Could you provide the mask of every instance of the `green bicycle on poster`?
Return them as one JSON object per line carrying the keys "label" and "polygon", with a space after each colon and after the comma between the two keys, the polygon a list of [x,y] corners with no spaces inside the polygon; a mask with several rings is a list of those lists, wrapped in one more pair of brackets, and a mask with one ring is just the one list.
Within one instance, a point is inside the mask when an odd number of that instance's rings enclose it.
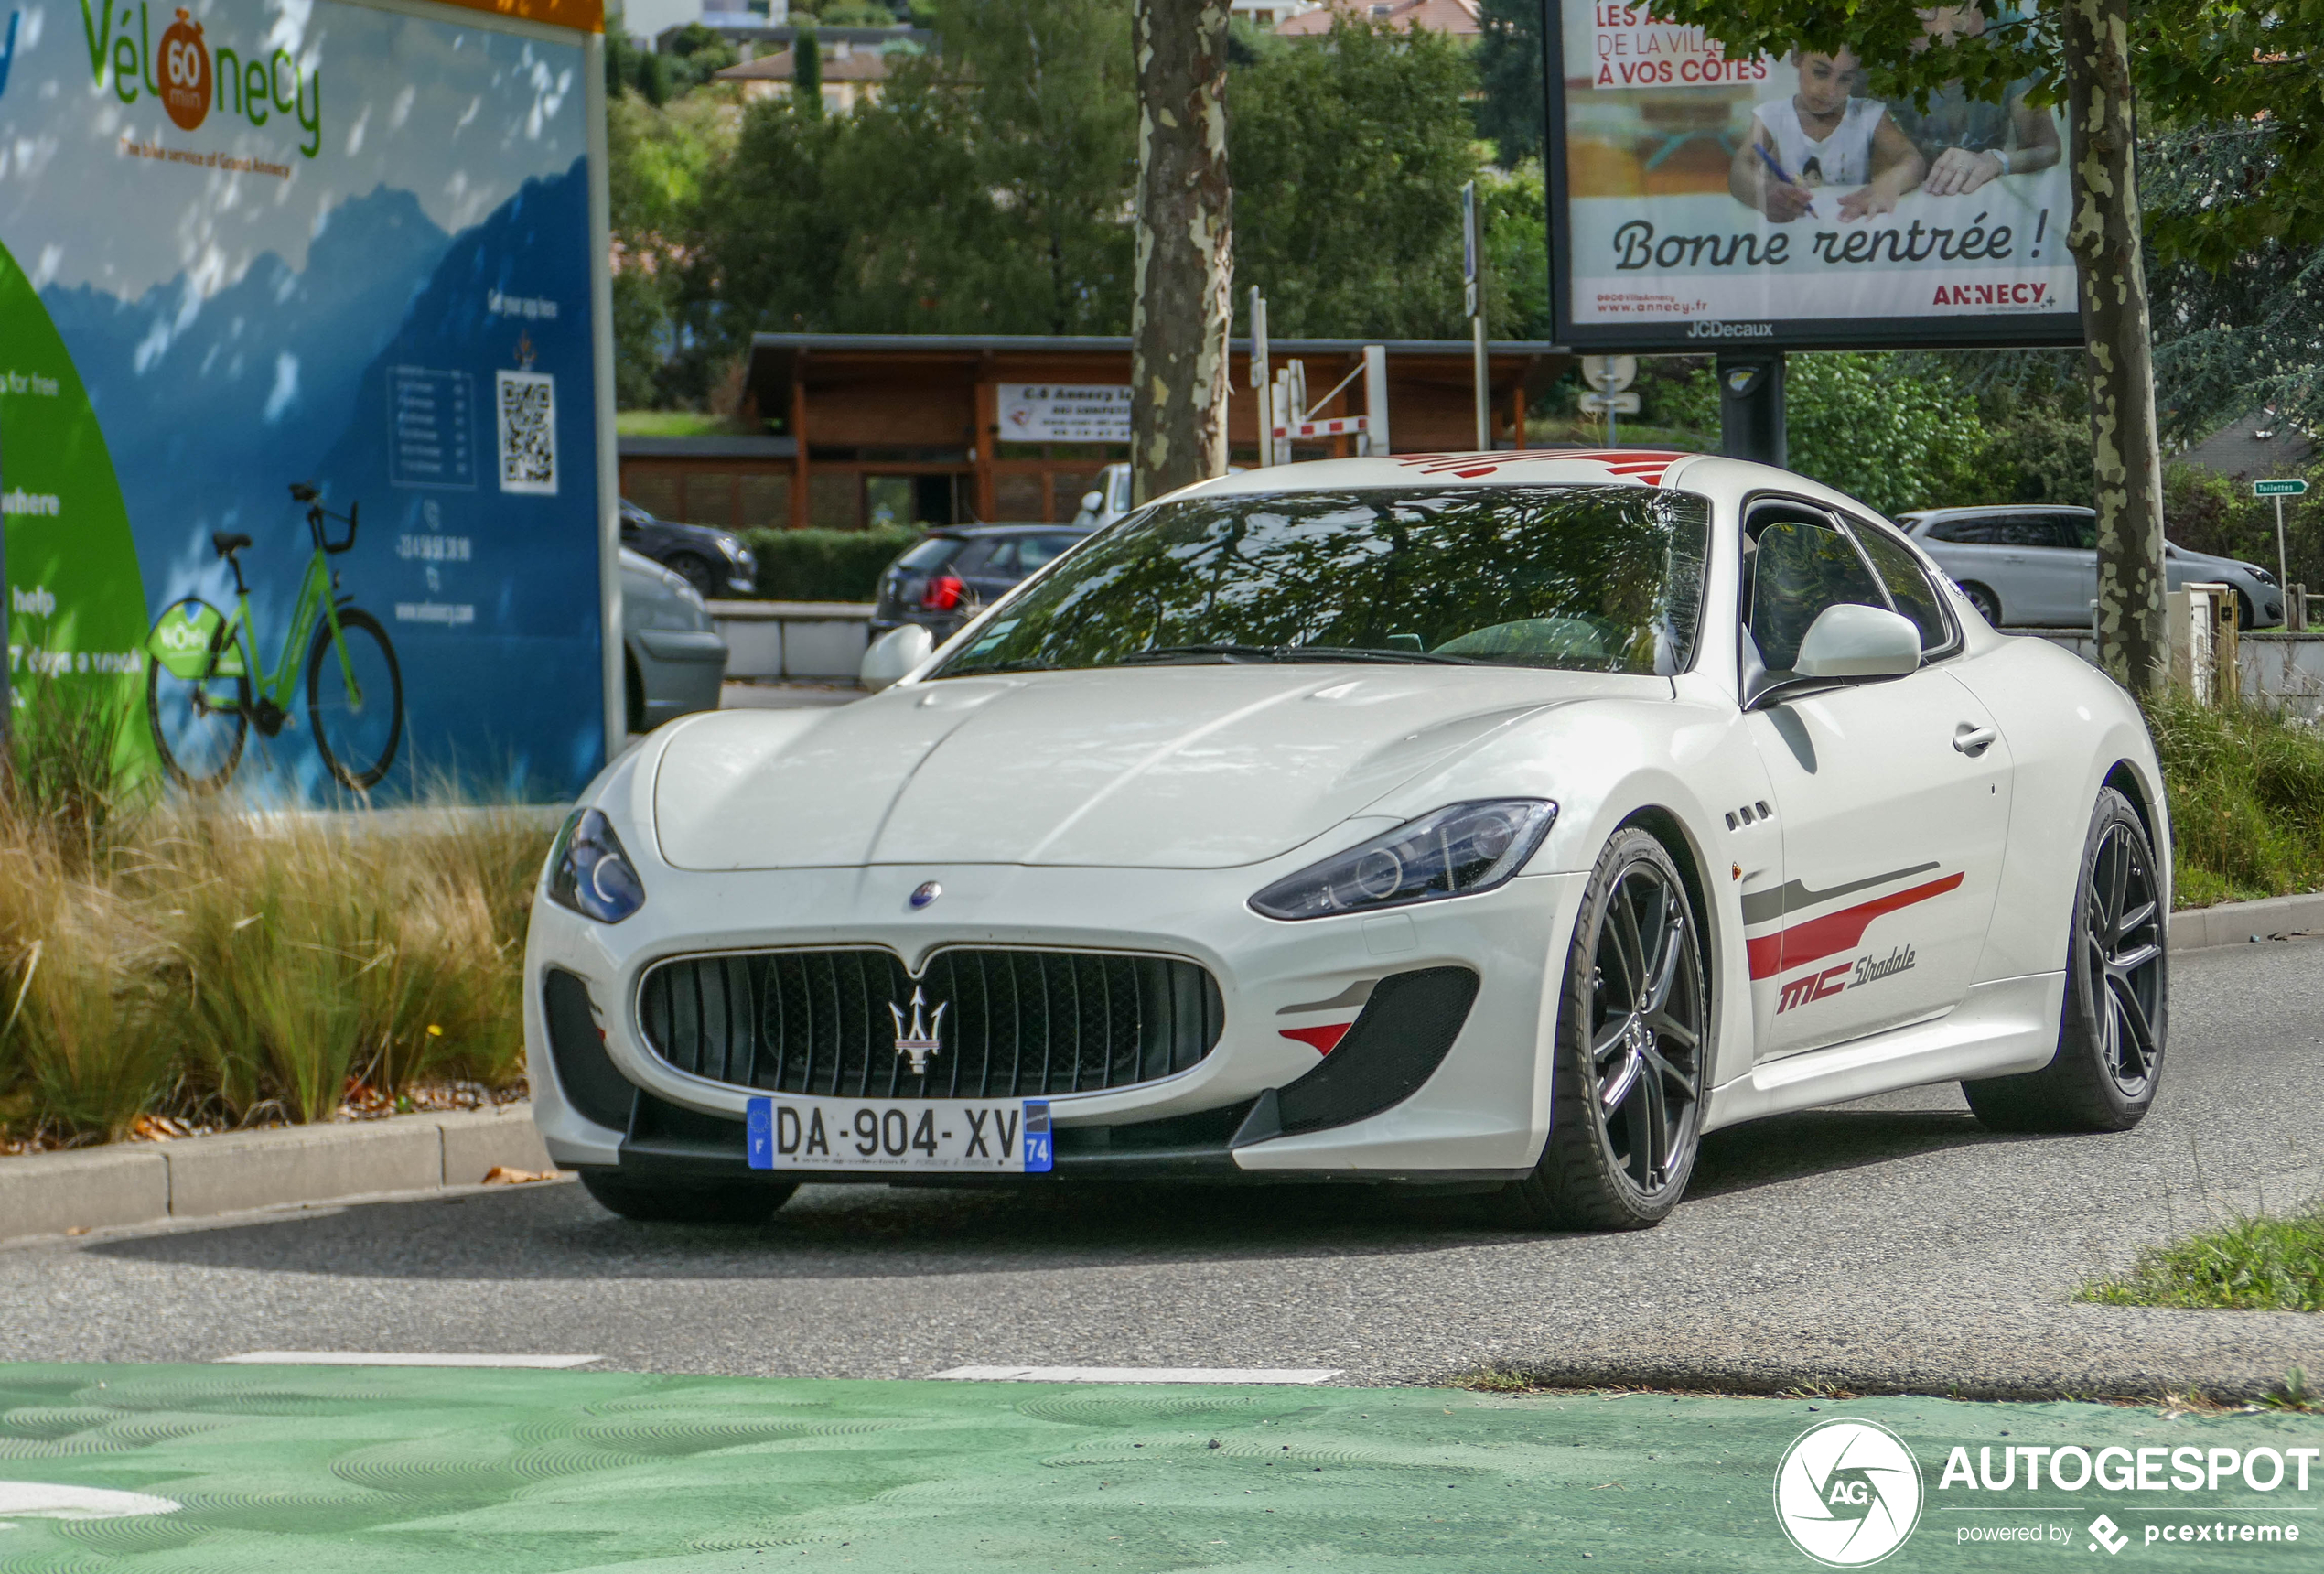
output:
{"label": "green bicycle on poster", "polygon": [[[164,609],[147,640],[147,711],[160,759],[172,779],[193,790],[209,790],[224,783],[238,765],[251,725],[271,738],[294,722],[291,713],[304,649],[308,717],[318,750],[335,780],[348,789],[365,791],[384,778],[396,754],[404,720],[401,673],[387,634],[376,620],[337,593],[340,581],[327,561],[354,545],[358,504],[340,516],[326,511],[314,486],[295,483],[289,489],[295,501],[304,503],[314,547],[275,669],[268,674],[259,662],[254,618],[237,554],[253,544],[248,534],[213,532],[212,546],[233,568],[238,605],[230,618],[198,598],[185,598]],[[346,525],[345,540],[328,540],[328,521]]]}

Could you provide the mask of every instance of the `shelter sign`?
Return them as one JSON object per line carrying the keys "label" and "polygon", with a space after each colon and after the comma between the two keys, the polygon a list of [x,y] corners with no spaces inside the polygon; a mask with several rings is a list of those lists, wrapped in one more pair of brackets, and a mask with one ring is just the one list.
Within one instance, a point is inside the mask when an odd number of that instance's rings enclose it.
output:
{"label": "shelter sign", "polygon": [[[247,746],[230,767],[239,781],[295,800],[339,790],[309,726],[310,656],[341,609],[370,614],[402,678],[394,758],[371,792],[400,797],[432,773],[456,773],[539,796],[571,795],[607,758],[605,589],[612,501],[601,465],[610,417],[597,353],[607,310],[600,16],[595,0],[0,0],[0,495],[6,496],[7,649],[20,714],[48,683],[120,702],[124,762],[158,762],[148,682],[249,679]],[[236,569],[219,546],[240,536],[251,653],[208,663],[203,642],[241,612]],[[310,505],[328,512],[335,547],[355,518],[352,547],[322,554],[307,518]]]}
{"label": "shelter sign", "polygon": [[[1968,101],[1957,82],[1932,95],[1928,105],[1875,100],[1852,52],[1731,59],[1700,29],[1659,21],[1645,5],[1546,0],[1553,312],[1560,342],[1629,350],[1700,350],[1734,343],[1759,349],[2080,343],[2074,267],[2063,238],[2071,208],[2060,113],[2029,104],[2020,82],[1998,104]],[[1931,28],[1983,23],[1966,8],[1927,12]]]}
{"label": "shelter sign", "polygon": [[1000,383],[997,388],[1000,439],[1006,442],[1058,442],[1125,444],[1130,441],[1131,389],[1126,385],[1065,385],[1029,383]]}

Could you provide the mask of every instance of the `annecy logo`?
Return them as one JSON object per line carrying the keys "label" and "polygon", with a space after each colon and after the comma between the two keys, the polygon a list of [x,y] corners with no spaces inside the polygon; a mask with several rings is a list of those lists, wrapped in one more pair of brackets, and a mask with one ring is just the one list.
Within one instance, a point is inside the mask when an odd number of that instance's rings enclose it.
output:
{"label": "annecy logo", "polygon": [[[134,7],[109,0],[80,0],[93,81],[102,89],[109,83],[123,104],[133,104],[142,96],[157,99],[175,124],[188,132],[202,126],[213,107],[241,115],[254,128],[279,117],[293,117],[306,134],[299,151],[309,159],[318,154],[321,139],[319,68],[304,71],[288,50],[276,47],[267,58],[244,60],[235,49],[222,45],[212,50],[201,25],[181,7],[154,47],[149,4],[142,0]],[[0,86],[5,86],[6,56],[0,56]]]}
{"label": "annecy logo", "polygon": [[1833,1568],[1857,1568],[1878,1562],[1904,1544],[1916,1526],[1922,1508],[1922,1482],[1917,1461],[1899,1436],[1874,1422],[1838,1418],[1805,1431],[1788,1450],[1776,1475],[1774,1500],[1779,1521],[1793,1544],[1811,1558]]}

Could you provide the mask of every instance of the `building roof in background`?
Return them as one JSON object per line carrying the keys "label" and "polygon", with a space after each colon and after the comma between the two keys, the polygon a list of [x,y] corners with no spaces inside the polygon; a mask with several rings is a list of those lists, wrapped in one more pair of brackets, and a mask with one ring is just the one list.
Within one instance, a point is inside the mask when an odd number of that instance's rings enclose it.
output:
{"label": "building roof in background", "polygon": [[[825,53],[820,61],[822,81],[885,81],[888,71],[888,55],[873,50],[852,52],[842,57]],[[795,75],[795,50],[786,49],[715,71],[715,80],[729,81],[793,81]]]}
{"label": "building roof in background", "polygon": [[2253,480],[2301,474],[2319,457],[2319,442],[2267,408],[2247,413],[2175,457],[2175,460],[2237,480]]}
{"label": "building roof in background", "polygon": [[1464,39],[1479,38],[1482,31],[1478,0],[1329,0],[1328,4],[1279,24],[1275,30],[1276,36],[1296,38],[1323,38],[1337,19],[1368,20],[1401,30],[1422,27]]}

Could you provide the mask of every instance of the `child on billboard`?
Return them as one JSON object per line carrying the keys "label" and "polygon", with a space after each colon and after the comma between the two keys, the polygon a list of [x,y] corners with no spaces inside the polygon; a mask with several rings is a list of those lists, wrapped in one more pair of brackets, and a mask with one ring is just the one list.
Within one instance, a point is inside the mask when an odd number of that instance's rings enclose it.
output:
{"label": "child on billboard", "polygon": [[1799,81],[1792,97],[1755,106],[1750,138],[1737,151],[1727,177],[1730,193],[1776,223],[1789,223],[1803,216],[1820,218],[1815,195],[1818,188],[1845,189],[1835,199],[1836,216],[1842,222],[1894,210],[1899,198],[1921,183],[1926,161],[1877,101],[1852,96],[1851,86],[1858,75],[1858,60],[1849,49],[1834,53],[1796,51],[1791,58]]}

